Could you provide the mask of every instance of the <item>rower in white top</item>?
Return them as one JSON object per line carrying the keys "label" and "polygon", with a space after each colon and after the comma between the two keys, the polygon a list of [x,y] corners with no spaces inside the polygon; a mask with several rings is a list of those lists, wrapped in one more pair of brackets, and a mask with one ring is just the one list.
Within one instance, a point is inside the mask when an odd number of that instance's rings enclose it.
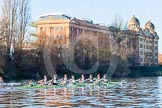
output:
{"label": "rower in white top", "polygon": [[71,82],[72,84],[76,84],[76,81],[74,76],[72,74]]}
{"label": "rower in white top", "polygon": [[1,75],[0,78],[0,84],[3,83],[3,79]]}
{"label": "rower in white top", "polygon": [[64,76],[60,83],[62,85],[67,85],[68,81],[67,78],[67,74],[64,74]]}
{"label": "rower in white top", "polygon": [[101,78],[102,83],[108,83],[107,75],[105,74],[104,73],[102,80]]}
{"label": "rower in white top", "polygon": [[99,75],[98,73],[97,78],[95,78],[95,84],[100,84],[101,81],[100,74]]}
{"label": "rower in white top", "polygon": [[49,81],[51,85],[58,85],[57,75],[55,74],[52,79],[52,80]]}
{"label": "rower in white top", "polygon": [[93,78],[91,73],[89,76],[89,79],[86,80],[90,83],[93,83],[93,81],[94,83]]}
{"label": "rower in white top", "polygon": [[78,83],[83,84],[85,83],[85,78],[83,73],[81,76],[80,82]]}
{"label": "rower in white top", "polygon": [[44,79],[37,81],[38,84],[43,85],[48,85],[47,77],[48,76],[44,75]]}

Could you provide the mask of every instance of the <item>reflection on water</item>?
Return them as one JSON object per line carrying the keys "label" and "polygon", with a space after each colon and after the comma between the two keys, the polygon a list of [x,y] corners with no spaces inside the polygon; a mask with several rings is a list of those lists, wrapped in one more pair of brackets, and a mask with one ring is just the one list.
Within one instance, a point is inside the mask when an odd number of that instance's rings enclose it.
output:
{"label": "reflection on water", "polygon": [[93,87],[67,88],[47,89],[43,89],[17,90],[13,90],[0,88],[0,107],[12,108],[21,107],[28,108],[32,107],[30,108],[36,107],[34,108],[59,107],[97,107],[95,108],[102,107],[162,107],[162,77],[156,77],[152,78],[146,78],[130,79],[126,79],[127,83],[121,86],[111,87]]}

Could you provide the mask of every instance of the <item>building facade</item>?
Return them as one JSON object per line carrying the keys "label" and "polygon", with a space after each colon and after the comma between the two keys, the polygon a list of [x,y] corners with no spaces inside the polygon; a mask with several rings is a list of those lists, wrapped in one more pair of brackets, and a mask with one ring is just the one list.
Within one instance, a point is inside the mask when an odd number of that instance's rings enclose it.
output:
{"label": "building facade", "polygon": [[162,64],[162,54],[158,54],[158,62],[161,66]]}
{"label": "building facade", "polygon": [[[74,43],[81,38],[88,38],[92,40],[96,47],[97,46],[100,50],[101,48],[99,47],[103,47],[111,50],[113,45],[112,44],[110,45],[111,42],[115,40],[115,36],[114,36],[112,31],[109,27],[102,25],[98,24],[94,24],[92,20],[72,18],[66,15],[62,14],[48,14],[44,15],[41,15],[37,21],[33,24],[36,28],[36,32],[34,35],[38,37],[37,39],[37,43],[41,45],[45,43],[46,39],[51,40],[51,44],[54,45],[59,48],[68,48],[70,44]],[[128,56],[129,61],[131,61],[131,65],[141,65],[139,66],[148,65],[157,65],[158,63],[158,41],[159,37],[155,31],[155,26],[149,20],[145,25],[143,29],[142,27],[141,29],[139,20],[134,16],[129,20],[128,25],[128,30],[125,31],[125,33],[127,40],[125,44],[126,44],[126,48],[125,49]]]}
{"label": "building facade", "polygon": [[137,52],[139,57],[138,58],[139,65],[157,65],[158,63],[158,42],[159,38],[156,32],[155,33],[155,28],[154,24],[150,22],[150,20],[145,24],[144,28],[142,28],[140,27],[140,23],[138,19],[134,16],[133,16],[128,23],[128,30],[134,31],[135,32],[134,36],[137,37],[137,43],[138,47]]}

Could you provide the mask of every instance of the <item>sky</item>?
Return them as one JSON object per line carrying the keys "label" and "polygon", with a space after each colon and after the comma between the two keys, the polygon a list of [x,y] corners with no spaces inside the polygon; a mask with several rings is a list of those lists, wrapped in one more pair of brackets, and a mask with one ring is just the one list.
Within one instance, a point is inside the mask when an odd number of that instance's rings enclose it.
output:
{"label": "sky", "polygon": [[[147,21],[150,20],[155,26],[155,30],[158,34],[160,39],[159,40],[159,52],[162,53],[162,15],[160,11],[162,10],[162,0],[30,0],[31,2],[31,21],[36,21],[40,15],[48,13],[62,13],[72,17],[81,18],[85,18],[92,19],[94,23],[100,23],[104,24],[109,25],[113,22],[116,15],[120,16],[123,21],[124,19],[124,22],[130,21],[128,20],[134,15],[138,18],[140,22],[141,28],[143,28]],[[0,0],[1,4],[2,0]]]}

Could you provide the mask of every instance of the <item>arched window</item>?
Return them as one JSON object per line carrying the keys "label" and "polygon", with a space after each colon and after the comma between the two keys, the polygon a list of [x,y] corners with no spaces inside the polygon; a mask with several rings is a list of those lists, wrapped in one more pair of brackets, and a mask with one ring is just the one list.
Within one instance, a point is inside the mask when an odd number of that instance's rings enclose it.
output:
{"label": "arched window", "polygon": [[41,28],[40,26],[40,32],[44,31],[43,30],[42,26]]}

